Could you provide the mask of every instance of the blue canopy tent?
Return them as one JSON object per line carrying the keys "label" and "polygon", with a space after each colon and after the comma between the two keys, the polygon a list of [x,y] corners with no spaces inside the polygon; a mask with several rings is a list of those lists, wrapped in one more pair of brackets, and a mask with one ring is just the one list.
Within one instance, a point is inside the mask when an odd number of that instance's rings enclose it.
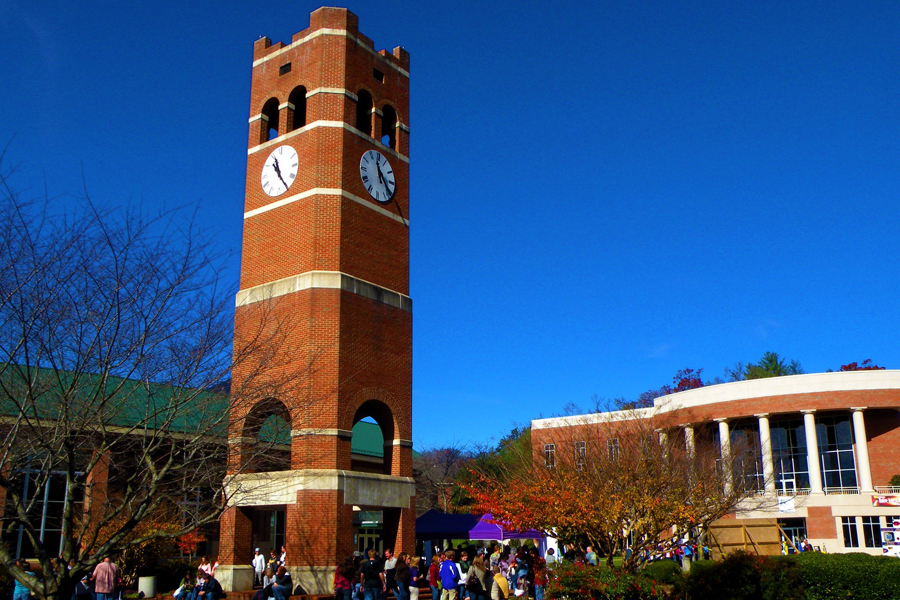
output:
{"label": "blue canopy tent", "polygon": [[478,523],[479,517],[469,514],[449,514],[441,512],[435,509],[431,509],[416,519],[416,538],[420,540],[436,540],[469,539],[469,533]]}

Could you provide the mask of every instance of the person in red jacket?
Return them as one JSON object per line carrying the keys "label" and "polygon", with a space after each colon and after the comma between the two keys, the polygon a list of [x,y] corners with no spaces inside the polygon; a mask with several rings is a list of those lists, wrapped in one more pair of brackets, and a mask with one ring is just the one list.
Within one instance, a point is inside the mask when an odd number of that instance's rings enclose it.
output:
{"label": "person in red jacket", "polygon": [[432,596],[432,600],[440,600],[441,591],[439,585],[440,564],[443,558],[443,553],[434,555],[429,570],[429,584],[431,588]]}

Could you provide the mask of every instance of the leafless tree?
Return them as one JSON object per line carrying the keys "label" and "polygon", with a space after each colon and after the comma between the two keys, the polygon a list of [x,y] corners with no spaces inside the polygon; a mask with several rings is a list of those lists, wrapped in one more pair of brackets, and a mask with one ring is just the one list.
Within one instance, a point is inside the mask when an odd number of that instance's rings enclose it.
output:
{"label": "leafless tree", "polygon": [[[234,341],[233,291],[219,276],[228,257],[214,250],[215,244],[177,210],[149,218],[138,213],[100,208],[85,195],[72,209],[44,199],[28,201],[13,187],[9,170],[0,174],[0,496],[5,544],[0,544],[0,561],[40,599],[69,598],[75,583],[104,557],[139,548],[154,540],[175,538],[217,520],[228,503],[229,477],[226,473],[228,416],[231,408],[263,393],[255,377],[283,338],[286,324],[270,321]],[[29,575],[11,561],[21,542],[34,551],[44,576]],[[280,441],[276,436],[255,446],[257,454],[271,456]],[[231,372],[243,368],[241,389],[227,389]],[[297,382],[303,374],[280,369],[283,379]],[[270,392],[279,383],[268,375],[264,389]],[[73,566],[53,569],[51,557]]]}
{"label": "leafless tree", "polygon": [[416,486],[416,494],[417,514],[421,514],[433,508],[437,508],[444,512],[454,512],[454,508],[458,504],[460,491],[458,484],[459,476],[472,457],[470,453],[463,445],[457,444],[441,447],[437,447],[424,450],[413,459],[413,467]]}

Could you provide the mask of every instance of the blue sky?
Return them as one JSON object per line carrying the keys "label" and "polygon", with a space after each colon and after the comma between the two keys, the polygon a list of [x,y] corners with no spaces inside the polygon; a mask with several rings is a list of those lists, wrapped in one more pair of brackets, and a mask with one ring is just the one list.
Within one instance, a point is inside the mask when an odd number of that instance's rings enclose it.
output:
{"label": "blue sky", "polygon": [[[707,378],[771,349],[817,372],[867,358],[890,368],[899,367],[900,141],[900,8],[893,2],[600,2],[581,5],[544,2],[407,2],[389,0],[348,5],[378,49],[401,45],[411,52],[411,294],[414,300],[414,440],[418,448],[453,443],[492,443],[516,424],[561,412],[567,403],[590,405],[592,396],[630,398],[668,382],[681,367],[703,368]],[[198,216],[234,254],[232,280],[238,274],[252,43],[263,34],[278,42],[307,27],[315,2],[253,2],[0,2],[0,141],[12,140],[7,157],[19,166],[16,184],[30,194],[48,193],[62,204],[85,183],[98,202],[154,210],[161,206],[197,206]]]}

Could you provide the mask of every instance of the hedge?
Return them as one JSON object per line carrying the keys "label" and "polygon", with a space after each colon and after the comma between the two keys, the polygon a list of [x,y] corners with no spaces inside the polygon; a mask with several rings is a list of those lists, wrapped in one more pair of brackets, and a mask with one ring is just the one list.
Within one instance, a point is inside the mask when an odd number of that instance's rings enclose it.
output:
{"label": "hedge", "polygon": [[790,556],[760,557],[739,552],[729,555],[723,562],[703,561],[692,563],[690,573],[675,580],[674,600],[845,600],[850,599],[871,600],[895,600],[900,598],[900,559],[893,557],[878,557],[860,553],[838,554],[805,553]]}

